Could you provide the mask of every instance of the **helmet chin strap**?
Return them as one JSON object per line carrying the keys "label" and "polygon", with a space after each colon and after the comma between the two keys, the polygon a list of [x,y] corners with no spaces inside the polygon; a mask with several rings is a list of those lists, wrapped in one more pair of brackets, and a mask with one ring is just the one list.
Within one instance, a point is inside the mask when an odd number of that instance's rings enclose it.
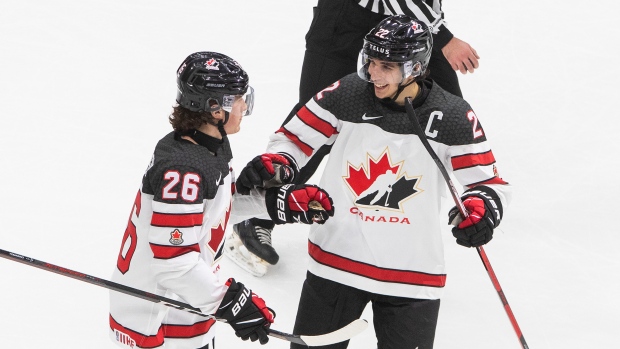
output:
{"label": "helmet chin strap", "polygon": [[224,113],[224,120],[220,120],[218,122],[217,119],[213,120],[214,119],[207,121],[207,122],[212,125],[216,126],[222,137],[222,139],[226,137],[227,135],[226,130],[225,132],[224,125],[229,121],[230,115],[228,111],[221,109]]}
{"label": "helmet chin strap", "polygon": [[403,85],[402,84],[398,87],[396,95],[392,98],[390,100],[391,102],[395,102],[396,100],[406,87],[414,83],[416,79],[412,79],[411,81]]}
{"label": "helmet chin strap", "polygon": [[217,126],[223,140],[227,135],[227,134],[224,128],[224,126],[228,121],[230,116],[229,112],[228,112],[224,110],[225,117],[223,121],[221,119],[217,124]]}
{"label": "helmet chin strap", "polygon": [[413,66],[412,71],[414,73],[418,73],[415,75],[409,75],[413,77],[411,81],[403,85],[399,85],[396,95],[390,100],[393,102],[397,101],[396,100],[406,87],[410,85],[415,82],[415,78],[419,76],[421,70],[421,66],[420,62],[416,62]]}

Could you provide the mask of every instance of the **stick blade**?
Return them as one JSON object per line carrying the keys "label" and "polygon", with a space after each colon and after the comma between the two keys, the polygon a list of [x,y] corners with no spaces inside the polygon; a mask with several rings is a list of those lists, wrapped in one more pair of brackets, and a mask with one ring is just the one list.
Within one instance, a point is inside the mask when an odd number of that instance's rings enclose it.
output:
{"label": "stick blade", "polygon": [[348,340],[364,331],[368,326],[368,322],[363,319],[358,319],[345,326],[337,330],[327,334],[312,336],[301,335],[300,337],[304,342],[308,346],[321,346],[339,343]]}

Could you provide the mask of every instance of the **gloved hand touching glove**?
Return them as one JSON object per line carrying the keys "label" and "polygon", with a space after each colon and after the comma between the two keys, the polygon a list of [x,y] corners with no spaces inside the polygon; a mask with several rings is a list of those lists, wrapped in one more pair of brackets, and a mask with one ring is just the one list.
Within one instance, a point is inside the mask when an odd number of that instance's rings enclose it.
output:
{"label": "gloved hand touching glove", "polygon": [[281,187],[267,190],[265,201],[269,215],[276,224],[297,223],[311,224],[313,223],[324,224],[327,219],[334,215],[334,210],[333,201],[325,191],[317,186],[313,185],[298,185],[288,184]]}
{"label": "gloved hand touching glove", "polygon": [[251,189],[256,188],[268,188],[290,183],[293,181],[297,172],[296,167],[287,157],[281,154],[273,154],[267,153],[255,157],[242,170],[236,180],[236,191],[243,195],[248,195]]}

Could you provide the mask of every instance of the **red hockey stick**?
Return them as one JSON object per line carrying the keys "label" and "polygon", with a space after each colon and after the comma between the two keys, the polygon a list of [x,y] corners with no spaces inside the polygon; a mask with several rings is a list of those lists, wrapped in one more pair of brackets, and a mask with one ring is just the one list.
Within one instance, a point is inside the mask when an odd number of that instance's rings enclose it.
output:
{"label": "red hockey stick", "polygon": [[[431,157],[433,158],[449,188],[453,199],[463,219],[466,219],[469,215],[463,204],[461,199],[446,169],[435,152],[430,145],[420,126],[417,116],[411,102],[411,98],[407,96],[405,104],[406,111],[413,125],[415,132]],[[485,252],[482,246],[476,248],[487,272],[496,290],[516,334],[523,349],[529,349],[524,337],[502,289]]]}

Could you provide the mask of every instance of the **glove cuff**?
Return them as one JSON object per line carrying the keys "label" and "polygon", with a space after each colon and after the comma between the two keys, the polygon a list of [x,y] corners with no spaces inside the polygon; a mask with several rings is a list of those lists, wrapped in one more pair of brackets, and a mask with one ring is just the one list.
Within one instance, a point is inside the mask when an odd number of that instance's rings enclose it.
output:
{"label": "glove cuff", "polygon": [[233,302],[236,295],[240,289],[244,288],[244,284],[236,282],[235,278],[229,278],[226,283],[228,288],[217,310],[214,315],[218,317],[223,317],[224,315],[230,307]]}
{"label": "glove cuff", "polygon": [[287,183],[294,183],[295,181],[299,176],[299,166],[296,161],[290,154],[283,152],[276,153],[286,158],[289,162],[289,166],[293,171],[293,178]]}
{"label": "glove cuff", "polygon": [[275,224],[286,224],[289,220],[290,213],[288,205],[285,201],[287,197],[287,191],[294,184],[287,184],[280,187],[276,187],[272,188],[266,190],[265,200],[267,211],[270,217]]}
{"label": "glove cuff", "polygon": [[487,186],[477,186],[464,192],[461,198],[464,201],[466,198],[474,196],[479,198],[483,200],[485,204],[485,210],[493,220],[494,224],[494,228],[499,225],[503,216],[503,207],[500,199],[496,192],[491,188]]}

